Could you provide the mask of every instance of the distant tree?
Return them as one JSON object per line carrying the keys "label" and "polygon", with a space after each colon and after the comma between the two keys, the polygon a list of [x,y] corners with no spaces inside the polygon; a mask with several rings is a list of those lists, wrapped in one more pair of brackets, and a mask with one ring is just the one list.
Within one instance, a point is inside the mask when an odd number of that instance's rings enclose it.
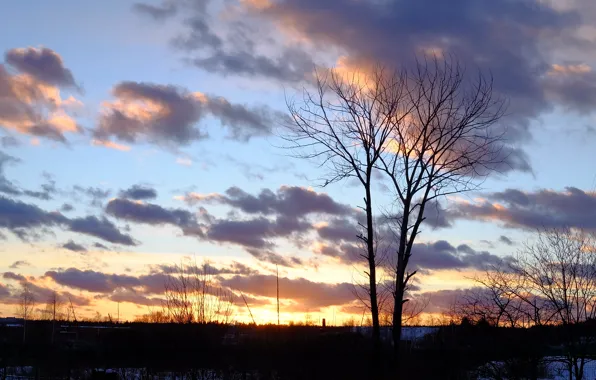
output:
{"label": "distant tree", "polygon": [[135,318],[135,322],[148,323],[170,323],[170,319],[165,311],[156,311],[150,310],[148,313],[138,316]]}
{"label": "distant tree", "polygon": [[26,328],[28,320],[32,319],[35,305],[35,299],[33,293],[32,293],[30,284],[25,281],[22,285],[22,289],[19,297],[19,301],[16,312],[17,316],[23,319],[23,343],[27,342],[26,341]]}
{"label": "distant tree", "polygon": [[164,312],[173,323],[217,323],[230,324],[234,309],[234,296],[232,292],[219,286],[214,280],[211,266],[207,261],[200,265],[193,263],[183,263],[174,266],[173,270],[168,274],[165,286],[165,300],[163,304]]}
{"label": "distant tree", "polygon": [[63,318],[62,310],[64,303],[60,298],[57,292],[53,291],[46,303],[45,309],[43,313],[45,319],[52,321],[52,329],[51,342],[54,343],[55,333],[55,329],[56,321]]}
{"label": "distant tree", "polygon": [[512,301],[504,304],[500,299],[493,299],[504,311],[503,315],[520,315],[531,325],[556,325],[562,329],[565,352],[563,362],[567,368],[570,378],[582,380],[586,362],[590,360],[590,349],[596,342],[594,334],[584,325],[596,317],[596,237],[583,231],[568,229],[549,229],[537,232],[535,241],[525,244],[523,249],[519,252],[514,262],[495,268],[487,275],[489,279],[482,282],[488,289],[497,288],[502,290]]}

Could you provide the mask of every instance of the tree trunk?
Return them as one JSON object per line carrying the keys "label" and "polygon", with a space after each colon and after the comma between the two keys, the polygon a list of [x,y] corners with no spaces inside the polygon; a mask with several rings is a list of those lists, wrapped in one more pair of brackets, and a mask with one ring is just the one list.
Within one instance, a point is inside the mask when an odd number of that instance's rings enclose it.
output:
{"label": "tree trunk", "polygon": [[402,359],[400,353],[402,325],[403,303],[404,290],[403,285],[404,274],[405,272],[403,266],[403,255],[398,255],[398,263],[396,281],[396,287],[394,301],[393,326],[392,334],[394,346],[394,356],[395,370],[398,380],[401,375],[401,369]]}
{"label": "tree trunk", "polygon": [[380,330],[379,313],[377,295],[376,268],[374,238],[374,234],[372,208],[372,204],[370,186],[370,180],[368,185],[366,187],[366,198],[367,236],[367,250],[369,270],[369,282],[370,300],[372,324],[373,332],[372,330],[373,350],[372,356],[373,375],[375,379],[379,379],[381,376],[381,343]]}

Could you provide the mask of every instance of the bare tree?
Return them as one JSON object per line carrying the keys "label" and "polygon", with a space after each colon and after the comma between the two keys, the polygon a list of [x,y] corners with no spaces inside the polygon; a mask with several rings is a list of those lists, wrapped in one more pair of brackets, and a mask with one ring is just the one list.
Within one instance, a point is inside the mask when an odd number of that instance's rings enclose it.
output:
{"label": "bare tree", "polygon": [[350,77],[332,69],[324,74],[317,73],[315,91],[304,90],[302,102],[287,101],[287,105],[293,121],[284,137],[289,144],[288,148],[295,149],[298,157],[313,160],[318,160],[320,165],[328,170],[323,186],[350,178],[355,178],[361,186],[363,194],[363,208],[365,215],[365,221],[359,222],[362,232],[358,237],[366,247],[364,257],[367,262],[368,296],[373,328],[373,337],[376,359],[380,348],[379,312],[377,294],[377,271],[378,263],[376,254],[372,188],[375,167],[386,148],[391,133],[392,119],[400,118],[403,113],[399,108],[403,103],[404,95],[404,77],[399,72],[390,72],[378,66],[371,75],[362,76],[359,72]]}
{"label": "bare tree", "polygon": [[35,305],[35,300],[30,285],[25,281],[22,285],[22,290],[19,297],[19,302],[17,306],[17,316],[23,319],[23,343],[27,342],[26,341],[26,326],[28,320],[32,319],[34,309]]}
{"label": "bare tree", "polygon": [[376,165],[387,174],[395,194],[394,235],[397,241],[394,260],[395,282],[393,328],[393,337],[398,370],[403,306],[408,301],[404,297],[409,282],[417,271],[407,271],[413,247],[423,221],[426,208],[443,196],[477,189],[482,179],[504,162],[503,132],[494,127],[504,112],[504,101],[493,96],[492,78],[487,78],[480,72],[474,80],[465,78],[463,69],[454,58],[431,60],[417,61],[416,67],[408,73],[404,91],[406,105],[398,108],[409,110],[404,117],[391,118],[390,154],[381,155]]}
{"label": "bare tree", "polygon": [[164,311],[172,322],[179,323],[219,323],[226,324],[230,322],[233,313],[234,297],[233,293],[221,287],[213,280],[212,267],[206,262],[199,266],[195,263],[183,263],[174,266],[174,270],[169,273],[165,285],[165,300],[163,305]]}
{"label": "bare tree", "polygon": [[[488,272],[485,279],[479,280],[493,295],[496,289],[506,297],[494,297],[490,299],[504,315],[520,316],[526,325],[559,325],[562,329],[564,338],[565,354],[563,362],[567,368],[570,379],[582,380],[585,365],[589,358],[589,348],[596,340],[592,334],[587,334],[581,323],[596,319],[596,240],[593,235],[570,229],[554,229],[539,231],[534,242],[526,244],[517,256],[516,261]],[[510,300],[503,303],[503,298]]]}

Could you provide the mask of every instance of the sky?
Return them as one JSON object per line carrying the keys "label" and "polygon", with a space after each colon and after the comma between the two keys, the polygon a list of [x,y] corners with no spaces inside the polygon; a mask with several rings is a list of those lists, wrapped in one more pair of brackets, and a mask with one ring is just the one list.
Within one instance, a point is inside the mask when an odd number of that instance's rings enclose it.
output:
{"label": "sky", "polygon": [[[357,221],[363,193],[356,182],[348,180],[322,187],[325,171],[315,161],[297,159],[285,148],[279,133],[288,117],[286,101],[310,86],[313,71],[334,68],[356,73],[375,63],[408,67],[416,56],[431,53],[456,56],[468,69],[492,73],[495,92],[508,101],[507,114],[500,122],[507,127],[506,139],[515,159],[506,170],[492,174],[476,191],[442,198],[435,215],[424,224],[410,265],[419,270],[411,296],[428,299],[427,313],[445,312],[458,294],[473,285],[472,276],[517,253],[538,227],[569,227],[596,230],[595,120],[592,108],[596,100],[596,30],[591,22],[596,15],[596,5],[590,0],[453,0],[445,3],[433,0],[180,0],[149,1],[107,0],[101,2],[8,0],[1,5],[0,70],[0,316],[14,315],[23,283],[30,286],[40,309],[54,290],[83,316],[115,314],[129,320],[161,307],[168,265],[207,261],[213,269],[213,283],[234,294],[234,319],[245,323],[250,317],[241,296],[245,294],[258,323],[276,322],[275,279],[279,268],[281,323],[325,318],[336,323],[362,316],[363,307],[353,293],[363,274],[358,256]],[[374,187],[375,215],[382,216],[393,197],[381,179]]]}

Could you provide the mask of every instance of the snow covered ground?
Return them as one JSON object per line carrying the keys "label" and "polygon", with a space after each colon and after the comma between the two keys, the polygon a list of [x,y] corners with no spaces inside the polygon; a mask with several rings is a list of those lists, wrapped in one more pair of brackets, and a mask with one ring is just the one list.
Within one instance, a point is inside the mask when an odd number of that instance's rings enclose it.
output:
{"label": "snow covered ground", "polygon": [[[546,367],[546,373],[545,377],[542,377],[538,380],[569,380],[569,373],[564,363],[557,361],[557,357],[547,357],[543,359],[547,362]],[[584,367],[583,376],[583,380],[596,380],[596,361],[587,361]],[[494,376],[483,376],[476,378],[479,380],[494,380]],[[494,362],[489,366],[494,368],[499,367],[502,363]],[[575,377],[571,378],[575,380]]]}

